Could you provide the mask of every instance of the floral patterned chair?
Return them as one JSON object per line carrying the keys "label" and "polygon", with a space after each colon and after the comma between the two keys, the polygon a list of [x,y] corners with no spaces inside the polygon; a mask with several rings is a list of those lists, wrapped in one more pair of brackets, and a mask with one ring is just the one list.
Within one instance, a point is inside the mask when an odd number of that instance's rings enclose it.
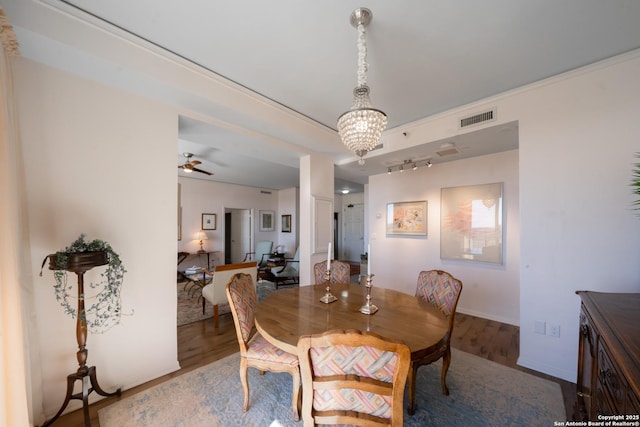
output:
{"label": "floral patterned chair", "polygon": [[[346,284],[350,283],[350,264],[346,262],[336,260],[331,262],[331,267],[330,278],[331,284]],[[323,261],[314,265],[314,270],[315,284],[323,284],[326,271],[326,267],[327,261]]]}
{"label": "floral patterned chair", "polygon": [[240,378],[244,392],[244,401],[243,410],[247,412],[249,404],[249,391],[247,373],[249,366],[258,369],[261,373],[265,371],[290,373],[293,379],[292,402],[293,413],[295,422],[299,420],[299,410],[300,380],[299,365],[297,355],[286,352],[274,346],[264,339],[255,327],[255,309],[258,302],[253,278],[250,274],[238,273],[232,277],[226,287],[226,293],[233,317],[240,348]]}
{"label": "floral patterned chair", "polygon": [[304,336],[299,339],[297,347],[303,386],[302,416],[305,427],[310,427],[319,424],[349,424],[373,426],[403,426],[403,403],[404,389],[410,362],[410,350],[405,344],[385,339],[376,334],[351,330],[332,330],[321,334]]}
{"label": "floral patterned chair", "polygon": [[448,319],[448,334],[443,345],[422,358],[411,360],[411,369],[409,375],[409,396],[408,413],[412,415],[415,413],[415,395],[417,371],[420,366],[429,364],[442,358],[441,384],[443,395],[449,395],[449,391],[446,385],[446,376],[451,360],[450,344],[453,328],[456,308],[463,286],[462,282],[443,270],[420,271],[417,283],[416,296],[437,307]]}

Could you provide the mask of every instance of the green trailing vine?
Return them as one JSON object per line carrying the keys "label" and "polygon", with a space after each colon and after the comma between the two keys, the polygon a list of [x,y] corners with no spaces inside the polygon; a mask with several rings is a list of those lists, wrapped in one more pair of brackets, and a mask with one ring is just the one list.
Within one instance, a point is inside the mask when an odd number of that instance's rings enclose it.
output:
{"label": "green trailing vine", "polygon": [[[89,288],[97,290],[96,296],[85,300],[85,321],[89,330],[95,333],[103,333],[120,323],[122,313],[121,292],[124,276],[126,270],[119,256],[107,242],[97,239],[90,241],[86,241],[84,232],[70,245],[55,253],[55,265],[50,267],[54,272],[55,283],[54,288],[56,299],[64,309],[65,313],[75,319],[78,315],[75,300],[72,306],[71,301],[76,299],[74,294],[75,280],[68,281],[67,272],[69,254],[77,253],[105,251],[107,257],[106,270],[100,274],[100,279],[97,283],[89,282]],[[81,299],[86,297],[82,294]]]}
{"label": "green trailing vine", "polygon": [[[640,163],[635,163],[634,168],[632,172],[632,176],[631,183],[633,194],[638,197],[633,203],[633,207],[635,211],[640,211]],[[640,159],[640,153],[636,153],[635,157]]]}

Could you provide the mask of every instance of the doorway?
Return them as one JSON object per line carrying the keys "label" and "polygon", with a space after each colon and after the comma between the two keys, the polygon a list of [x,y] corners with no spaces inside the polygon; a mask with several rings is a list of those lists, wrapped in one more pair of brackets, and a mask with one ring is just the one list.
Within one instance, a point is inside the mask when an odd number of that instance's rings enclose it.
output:
{"label": "doorway", "polygon": [[343,218],[344,222],[343,231],[343,260],[360,263],[360,255],[364,253],[364,203],[352,203],[343,208]]}
{"label": "doorway", "polygon": [[253,236],[252,215],[251,210],[247,209],[225,208],[224,223],[224,231],[225,239],[224,244],[225,264],[240,263],[245,258],[245,254],[251,251]]}

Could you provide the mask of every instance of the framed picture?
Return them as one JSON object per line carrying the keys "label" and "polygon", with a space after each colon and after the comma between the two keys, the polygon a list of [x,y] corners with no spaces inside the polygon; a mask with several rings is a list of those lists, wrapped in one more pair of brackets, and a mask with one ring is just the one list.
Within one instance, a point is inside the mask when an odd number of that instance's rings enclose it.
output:
{"label": "framed picture", "polygon": [[387,203],[386,235],[402,235],[427,236],[427,201],[414,201],[411,202]]}
{"label": "framed picture", "polygon": [[291,232],[291,227],[292,215],[288,214],[286,215],[282,215],[281,218],[281,231],[284,232]]}
{"label": "framed picture", "polygon": [[275,211],[260,210],[259,213],[259,217],[260,231],[275,231]]}
{"label": "framed picture", "polygon": [[217,226],[217,216],[216,214],[208,213],[203,213],[202,216],[202,222],[201,229],[204,230],[216,230]]}
{"label": "framed picture", "polygon": [[502,220],[503,198],[503,183],[486,184],[446,188],[441,188],[441,259],[449,259],[484,262],[502,264],[503,256],[503,224]]}

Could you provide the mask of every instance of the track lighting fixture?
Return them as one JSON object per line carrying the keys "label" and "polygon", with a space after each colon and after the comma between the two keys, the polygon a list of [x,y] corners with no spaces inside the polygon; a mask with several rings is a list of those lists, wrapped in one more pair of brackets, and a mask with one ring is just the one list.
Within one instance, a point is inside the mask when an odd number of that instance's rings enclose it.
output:
{"label": "track lighting fixture", "polygon": [[424,166],[431,167],[432,165],[431,160],[427,159],[425,163],[418,163],[421,161],[417,161],[408,159],[409,160],[404,160],[401,164],[393,166],[387,167],[387,173],[390,174],[395,170],[400,172],[404,172],[405,168],[411,167],[415,172],[420,166]]}

